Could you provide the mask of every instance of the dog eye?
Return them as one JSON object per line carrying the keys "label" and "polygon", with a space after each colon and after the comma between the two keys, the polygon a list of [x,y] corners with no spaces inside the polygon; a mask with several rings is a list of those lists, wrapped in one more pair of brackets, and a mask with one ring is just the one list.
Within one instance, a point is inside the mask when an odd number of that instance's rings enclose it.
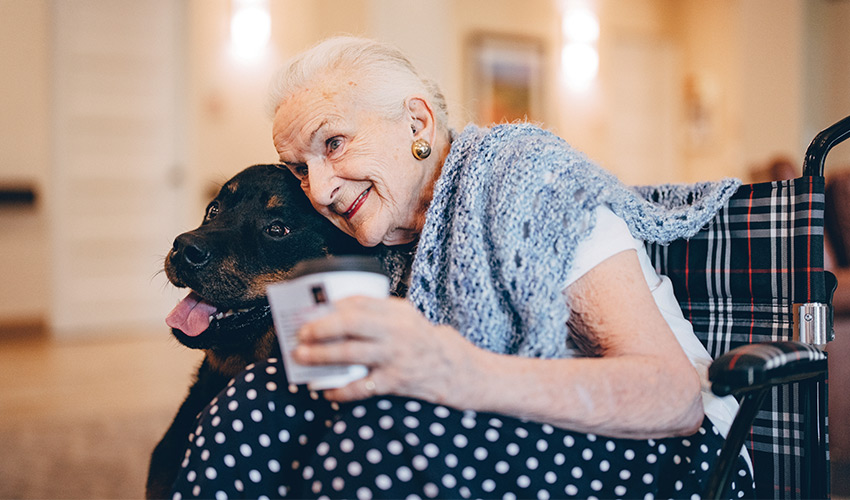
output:
{"label": "dog eye", "polygon": [[285,236],[291,232],[289,228],[278,222],[274,222],[268,226],[265,230],[267,234],[273,237],[277,238]]}
{"label": "dog eye", "polygon": [[205,216],[205,220],[208,221],[214,219],[218,215],[220,211],[220,207],[218,202],[214,201],[209,204],[206,210]]}

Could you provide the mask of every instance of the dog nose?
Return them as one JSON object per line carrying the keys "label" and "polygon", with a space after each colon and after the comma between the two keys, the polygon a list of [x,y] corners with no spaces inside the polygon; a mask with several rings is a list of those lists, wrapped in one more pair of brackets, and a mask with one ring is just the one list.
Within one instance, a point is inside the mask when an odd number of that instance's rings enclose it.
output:
{"label": "dog nose", "polygon": [[184,233],[176,238],[173,245],[173,253],[177,259],[182,259],[188,264],[195,267],[200,267],[205,265],[210,259],[210,252],[197,238],[190,234]]}

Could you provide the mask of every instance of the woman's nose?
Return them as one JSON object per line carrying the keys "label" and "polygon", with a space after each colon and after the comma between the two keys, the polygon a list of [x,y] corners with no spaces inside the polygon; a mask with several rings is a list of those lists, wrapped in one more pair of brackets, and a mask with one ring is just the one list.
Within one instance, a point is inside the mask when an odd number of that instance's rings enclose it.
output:
{"label": "woman's nose", "polygon": [[340,189],[341,180],[334,173],[332,168],[323,162],[310,162],[308,166],[309,197],[314,204],[322,206],[330,206],[334,203],[336,196]]}

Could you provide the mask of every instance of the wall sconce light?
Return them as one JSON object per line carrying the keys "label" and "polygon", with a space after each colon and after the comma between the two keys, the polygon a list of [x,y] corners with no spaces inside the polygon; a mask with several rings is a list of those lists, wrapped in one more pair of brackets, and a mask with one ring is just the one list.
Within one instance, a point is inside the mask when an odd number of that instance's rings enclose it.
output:
{"label": "wall sconce light", "polygon": [[598,52],[594,46],[584,43],[576,42],[572,42],[567,44],[562,48],[561,59],[562,68],[567,85],[574,90],[586,90],[594,80],[598,72],[599,62]]}
{"label": "wall sconce light", "polygon": [[260,56],[270,40],[271,28],[271,20],[268,0],[231,0],[230,40],[233,53],[242,59],[254,59]]}
{"label": "wall sconce light", "polygon": [[597,46],[600,30],[598,16],[583,4],[574,3],[566,8],[562,22],[562,34],[564,42],[561,54],[561,65],[564,78],[569,88],[579,91],[587,89],[596,78],[599,66],[599,58]]}
{"label": "wall sconce light", "polygon": [[575,42],[594,43],[598,40],[600,31],[598,18],[592,11],[585,7],[575,7],[568,10],[564,16],[562,24],[562,30],[565,37],[569,40]]}

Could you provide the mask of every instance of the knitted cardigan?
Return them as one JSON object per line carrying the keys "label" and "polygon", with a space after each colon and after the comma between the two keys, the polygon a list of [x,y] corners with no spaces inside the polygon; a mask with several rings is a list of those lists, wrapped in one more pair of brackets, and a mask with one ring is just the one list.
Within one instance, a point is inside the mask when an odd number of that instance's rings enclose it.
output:
{"label": "knitted cardigan", "polygon": [[410,277],[408,297],[434,324],[450,324],[477,346],[499,353],[546,358],[568,357],[567,345],[569,308],[561,289],[573,264],[577,244],[589,235],[595,223],[594,208],[606,202],[615,214],[624,219],[635,238],[662,243],[691,236],[710,221],[741,183],[735,179],[689,185],[666,185],[642,188],[627,187],[553,134],[529,124],[509,124],[487,129],[469,125],[453,142],[436,185],[414,256]]}

